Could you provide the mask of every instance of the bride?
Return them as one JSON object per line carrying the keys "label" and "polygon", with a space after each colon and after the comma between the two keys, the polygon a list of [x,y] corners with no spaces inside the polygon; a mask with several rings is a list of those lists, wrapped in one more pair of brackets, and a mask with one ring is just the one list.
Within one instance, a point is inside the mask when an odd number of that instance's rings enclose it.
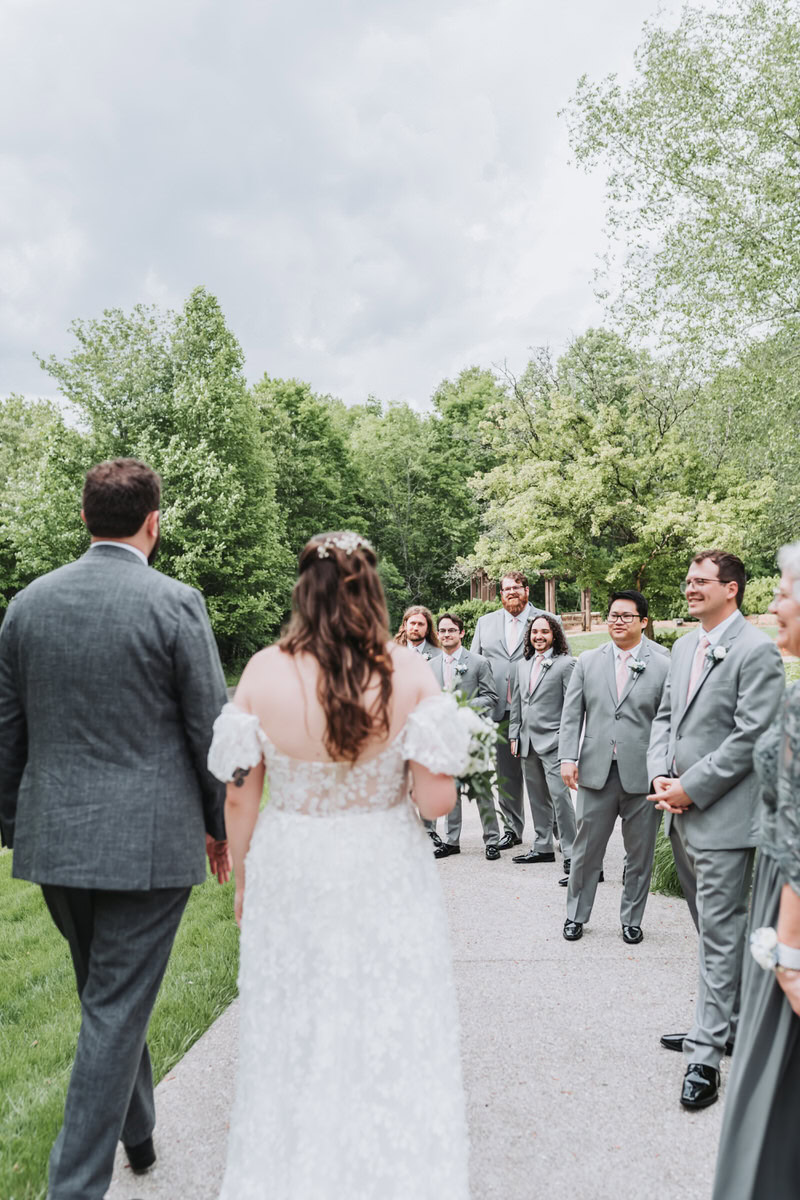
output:
{"label": "bride", "polygon": [[[468,1153],[452,966],[442,896],[428,842],[416,814],[432,820],[451,810],[464,737],[424,660],[389,641],[388,617],[372,547],[355,533],[335,533],[313,537],[301,553],[289,630],[278,644],[256,654],[247,665],[234,698],[217,721],[208,766],[227,782],[226,821],[236,877],[235,912],[241,927],[240,1004],[240,1060],[221,1200],[466,1200]],[[266,771],[270,799],[259,814]]]}

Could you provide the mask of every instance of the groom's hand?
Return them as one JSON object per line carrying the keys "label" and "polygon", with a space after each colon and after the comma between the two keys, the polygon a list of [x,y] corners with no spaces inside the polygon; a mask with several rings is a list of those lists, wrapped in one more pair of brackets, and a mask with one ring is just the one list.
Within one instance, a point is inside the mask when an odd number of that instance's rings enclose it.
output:
{"label": "groom's hand", "polygon": [[560,768],[562,779],[568,788],[574,791],[578,789],[578,764],[574,762],[562,761]]}
{"label": "groom's hand", "polygon": [[681,814],[692,804],[692,800],[685,791],[679,779],[662,776],[653,779],[654,792],[648,795],[647,799],[654,803],[657,809],[677,815]]}
{"label": "groom's hand", "polygon": [[224,840],[216,840],[207,833],[206,838],[206,851],[211,872],[216,876],[219,884],[227,883],[231,879],[232,865],[228,842]]}

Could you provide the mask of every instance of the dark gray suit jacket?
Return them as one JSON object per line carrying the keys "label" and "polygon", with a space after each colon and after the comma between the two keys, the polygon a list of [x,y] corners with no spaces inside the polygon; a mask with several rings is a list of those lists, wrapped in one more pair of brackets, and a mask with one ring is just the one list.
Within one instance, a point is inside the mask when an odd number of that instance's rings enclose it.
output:
{"label": "dark gray suit jacket", "polygon": [[4,843],[14,845],[13,876],[45,884],[115,890],[140,890],[188,886],[205,880],[205,832],[224,838],[224,787],[207,771],[206,760],[214,721],[226,699],[224,677],[203,600],[199,592],[148,567],[127,549],[108,545],[91,548],[80,560],[39,578],[12,600],[0,631],[0,829]]}

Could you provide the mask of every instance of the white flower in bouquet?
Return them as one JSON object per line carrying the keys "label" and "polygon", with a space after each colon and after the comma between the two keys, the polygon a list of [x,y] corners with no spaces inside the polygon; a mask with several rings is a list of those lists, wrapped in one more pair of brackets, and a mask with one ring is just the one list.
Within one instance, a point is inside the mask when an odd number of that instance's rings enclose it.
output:
{"label": "white flower in bouquet", "polygon": [[770,927],[762,927],[750,933],[750,947],[751,953],[758,965],[767,970],[773,969],[777,962],[777,952],[778,938],[775,929]]}

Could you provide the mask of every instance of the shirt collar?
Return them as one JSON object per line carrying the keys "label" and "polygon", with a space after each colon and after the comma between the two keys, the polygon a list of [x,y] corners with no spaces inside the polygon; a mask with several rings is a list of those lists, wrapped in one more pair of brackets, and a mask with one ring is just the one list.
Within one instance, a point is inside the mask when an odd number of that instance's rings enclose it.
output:
{"label": "shirt collar", "polygon": [[125,542],[106,540],[98,540],[91,543],[90,549],[96,546],[104,546],[108,545],[118,547],[130,552],[139,557],[145,566],[149,566],[146,556],[139,548]]}
{"label": "shirt collar", "polygon": [[[543,659],[552,658],[553,654],[553,649],[551,645],[543,654],[542,657]],[[535,654],[536,657],[536,651]]]}
{"label": "shirt collar", "polygon": [[711,646],[716,646],[722,638],[739,614],[738,607],[731,615],[715,627],[711,631],[707,631],[701,627],[698,636],[699,638],[705,636]]}
{"label": "shirt collar", "polygon": [[463,645],[452,655],[448,655],[444,650],[443,653],[443,657],[446,662],[458,662],[464,648]]}
{"label": "shirt collar", "polygon": [[[643,639],[640,639],[639,643],[628,651],[630,656],[638,660],[643,646]],[[614,649],[615,661],[618,662],[623,651],[614,644]]]}

